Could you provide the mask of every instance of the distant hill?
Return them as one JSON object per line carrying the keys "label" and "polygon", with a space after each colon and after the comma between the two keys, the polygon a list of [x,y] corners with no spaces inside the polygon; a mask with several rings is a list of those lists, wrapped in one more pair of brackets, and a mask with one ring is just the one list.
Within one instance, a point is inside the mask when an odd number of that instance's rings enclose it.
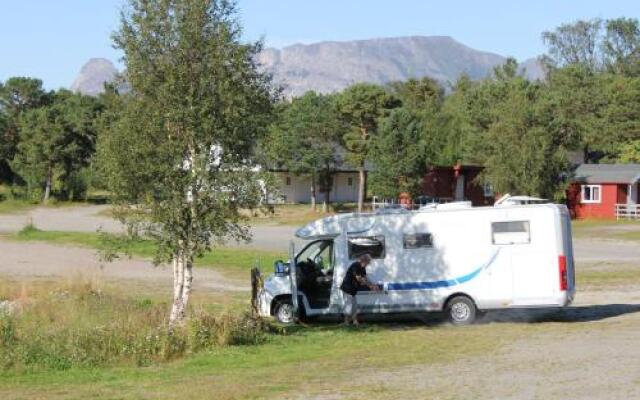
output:
{"label": "distant hill", "polygon": [[72,91],[94,96],[104,91],[104,82],[113,82],[116,78],[118,71],[112,62],[103,58],[92,58],[83,66],[70,88]]}
{"label": "distant hill", "polygon": [[[444,83],[453,82],[463,73],[474,79],[481,79],[489,75],[494,67],[505,62],[506,58],[496,54],[475,50],[445,36],[433,36],[429,37],[416,36],[412,37],[387,38],[339,42],[323,42],[306,45],[299,44],[286,47],[280,50],[267,48],[260,56],[260,61],[274,76],[277,82],[285,86],[285,94],[297,96],[311,89],[324,93],[338,91],[352,84],[360,82],[383,83],[406,80],[412,78],[430,77]],[[531,65],[527,65],[527,75],[538,76],[538,71]]]}
{"label": "distant hill", "polygon": [[[453,82],[463,73],[474,79],[481,79],[489,75],[494,67],[505,62],[506,58],[500,55],[473,49],[462,44],[447,36],[413,36],[409,37],[387,38],[337,42],[323,42],[305,45],[297,44],[279,49],[267,48],[259,56],[259,60],[265,70],[272,73],[276,82],[284,87],[286,96],[298,96],[309,90],[313,90],[323,93],[339,91],[354,83],[365,82],[381,84],[413,78],[431,77],[444,84]],[[102,59],[93,59],[83,67],[72,89],[89,94],[94,94],[100,91],[103,82],[113,79],[115,69],[109,61]],[[544,75],[542,69],[535,59],[530,59],[521,65],[530,79],[541,79]]]}

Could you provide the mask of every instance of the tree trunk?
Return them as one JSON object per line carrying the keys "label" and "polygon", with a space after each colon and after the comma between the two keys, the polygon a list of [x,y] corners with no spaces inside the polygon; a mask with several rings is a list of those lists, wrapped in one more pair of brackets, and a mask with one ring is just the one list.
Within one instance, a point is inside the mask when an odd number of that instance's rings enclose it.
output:
{"label": "tree trunk", "polygon": [[589,146],[587,145],[586,144],[583,148],[583,163],[588,164],[590,164],[591,163],[590,156]]}
{"label": "tree trunk", "polygon": [[314,171],[311,176],[311,207],[314,212],[318,211],[317,210],[317,202],[316,175]]}
{"label": "tree trunk", "polygon": [[193,258],[188,256],[186,257],[181,252],[179,255],[175,255],[173,259],[174,287],[172,307],[169,320],[169,325],[170,329],[176,325],[182,323],[186,315],[186,309],[192,288],[193,274]]}
{"label": "tree trunk", "polygon": [[52,171],[50,167],[47,172],[46,180],[45,185],[45,190],[43,198],[43,203],[47,203],[49,199],[51,191],[52,183]]}
{"label": "tree trunk", "polygon": [[359,176],[358,201],[358,211],[360,214],[363,210],[364,202],[365,180],[365,173],[364,166],[361,166],[358,168]]}
{"label": "tree trunk", "polygon": [[327,213],[329,211],[330,197],[331,190],[329,189],[324,192],[324,196],[323,203],[322,211],[323,213]]}

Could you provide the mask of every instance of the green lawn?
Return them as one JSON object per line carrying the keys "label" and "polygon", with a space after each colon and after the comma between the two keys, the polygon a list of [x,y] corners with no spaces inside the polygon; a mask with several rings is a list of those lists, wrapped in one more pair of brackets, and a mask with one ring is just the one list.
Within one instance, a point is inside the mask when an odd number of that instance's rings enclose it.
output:
{"label": "green lawn", "polygon": [[381,325],[358,329],[348,329],[331,325],[318,325],[307,328],[301,328],[286,336],[272,336],[266,344],[251,347],[241,346],[229,347],[193,356],[183,360],[146,367],[121,367],[94,369],[76,369],[60,372],[45,372],[28,374],[6,373],[0,378],[0,398],[123,398],[185,398],[196,399],[277,398],[283,395],[299,395],[302,391],[335,390],[352,395],[374,398],[381,394],[379,385],[367,386],[350,381],[356,372],[365,373],[407,365],[440,363],[487,353],[526,333],[532,334],[542,329],[517,324],[476,325],[470,328],[430,327],[411,325]]}
{"label": "green lawn", "polygon": [[22,212],[37,207],[33,203],[20,200],[0,200],[0,214],[10,214]]}
{"label": "green lawn", "polygon": [[[247,279],[249,269],[258,264],[264,270],[269,268],[276,259],[287,259],[287,254],[276,251],[269,251],[247,248],[218,247],[201,258],[196,259],[195,265],[199,267],[214,267],[232,278]],[[109,241],[117,238],[116,236],[97,233],[77,232],[43,231],[33,227],[28,227],[19,232],[5,236],[10,240],[23,241],[37,241],[60,245],[72,245],[86,247],[100,250],[105,248],[105,238]],[[143,239],[125,243],[124,250],[132,256],[144,258],[152,258],[157,245],[152,241]]]}
{"label": "green lawn", "polygon": [[327,216],[335,215],[337,213],[353,212],[358,205],[350,203],[336,203],[329,206],[328,212],[321,212],[322,206],[320,203],[317,207],[317,211],[312,211],[310,204],[292,204],[274,205],[270,211],[263,210],[245,211],[245,213],[249,218],[250,223],[254,225],[259,224],[297,226],[301,226]]}
{"label": "green lawn", "polygon": [[572,221],[572,226],[573,236],[577,238],[598,238],[624,240],[640,240],[640,220],[621,220],[599,219],[587,219],[583,220]]}
{"label": "green lawn", "polygon": [[614,268],[598,270],[589,270],[583,271],[578,268],[576,276],[576,282],[579,289],[582,284],[593,286],[605,286],[619,285],[640,284],[640,268],[631,266],[625,266],[621,268]]}

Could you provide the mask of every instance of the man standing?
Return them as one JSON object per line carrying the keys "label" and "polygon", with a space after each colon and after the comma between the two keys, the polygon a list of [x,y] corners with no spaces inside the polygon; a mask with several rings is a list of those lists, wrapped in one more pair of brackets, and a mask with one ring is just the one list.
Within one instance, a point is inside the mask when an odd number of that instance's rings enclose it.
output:
{"label": "man standing", "polygon": [[358,310],[356,294],[359,290],[369,290],[378,291],[380,290],[378,286],[370,282],[366,276],[366,267],[371,263],[371,256],[367,252],[358,257],[358,260],[351,264],[346,273],[340,288],[343,292],[344,302],[344,323],[348,325],[351,321],[355,325],[360,324],[357,318]]}

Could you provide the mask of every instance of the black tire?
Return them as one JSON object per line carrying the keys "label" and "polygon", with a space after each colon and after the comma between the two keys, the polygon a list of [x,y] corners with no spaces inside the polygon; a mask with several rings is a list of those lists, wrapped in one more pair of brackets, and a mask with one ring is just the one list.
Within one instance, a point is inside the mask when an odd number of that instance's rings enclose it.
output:
{"label": "black tire", "polygon": [[456,296],[447,302],[446,312],[447,320],[454,325],[458,326],[471,325],[476,319],[477,313],[477,309],[474,302],[469,298],[465,296]]}
{"label": "black tire", "polygon": [[283,324],[293,324],[295,321],[295,316],[293,310],[293,305],[291,299],[282,299],[275,305],[274,310],[274,316],[277,321]]}

